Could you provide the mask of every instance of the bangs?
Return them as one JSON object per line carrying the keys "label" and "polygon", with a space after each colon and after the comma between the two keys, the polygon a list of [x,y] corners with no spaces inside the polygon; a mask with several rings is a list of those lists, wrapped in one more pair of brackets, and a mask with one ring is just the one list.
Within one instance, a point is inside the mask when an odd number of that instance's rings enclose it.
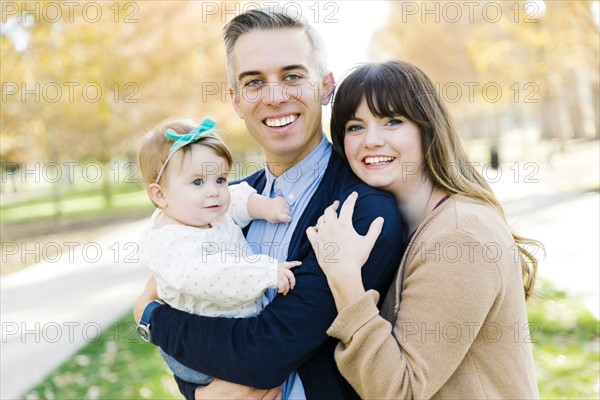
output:
{"label": "bangs", "polygon": [[412,87],[405,75],[398,74],[398,71],[392,71],[385,65],[374,65],[368,64],[356,69],[342,82],[338,88],[333,106],[332,132],[341,130],[348,120],[354,119],[356,111],[364,99],[370,112],[379,118],[397,116],[404,116],[412,120],[420,119],[411,111],[411,105],[414,109],[414,100],[416,96]]}
{"label": "bangs", "polygon": [[386,73],[387,71],[383,68],[374,68],[368,70],[361,87],[357,92],[364,93],[363,97],[369,110],[373,115],[379,118],[387,118],[395,116],[403,116],[413,119],[408,114],[409,103],[410,99],[406,96],[408,83],[396,74]]}

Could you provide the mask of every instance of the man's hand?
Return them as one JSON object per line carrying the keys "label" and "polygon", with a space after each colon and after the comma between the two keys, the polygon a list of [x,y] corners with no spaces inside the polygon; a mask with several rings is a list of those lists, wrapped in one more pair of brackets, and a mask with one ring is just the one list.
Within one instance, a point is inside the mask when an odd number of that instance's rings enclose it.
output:
{"label": "man's hand", "polygon": [[195,399],[198,400],[206,399],[217,400],[231,400],[235,399],[252,400],[282,400],[282,395],[281,386],[279,387],[268,390],[257,389],[217,379],[216,379],[205,387],[198,387],[195,392]]}
{"label": "man's hand", "polygon": [[137,325],[140,321],[145,308],[151,302],[159,298],[158,295],[156,281],[153,275],[148,281],[144,290],[137,299],[134,305],[134,319]]}

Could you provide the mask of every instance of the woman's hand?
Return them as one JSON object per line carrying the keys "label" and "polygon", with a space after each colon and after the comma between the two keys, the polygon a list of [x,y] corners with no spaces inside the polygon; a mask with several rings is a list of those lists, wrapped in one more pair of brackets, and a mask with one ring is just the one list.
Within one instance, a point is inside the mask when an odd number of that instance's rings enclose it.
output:
{"label": "woman's hand", "polygon": [[229,382],[217,379],[214,379],[208,386],[197,388],[195,392],[195,400],[210,399],[224,399],[265,400],[282,400],[282,395],[281,386],[279,387],[268,390],[257,389]]}
{"label": "woman's hand", "polygon": [[144,290],[137,299],[134,305],[134,319],[137,324],[140,321],[145,308],[151,302],[158,299],[158,295],[156,281],[153,275],[148,281]]}
{"label": "woman's hand", "polygon": [[357,233],[352,224],[353,213],[358,194],[353,191],[342,205],[338,218],[336,211],[340,202],[335,202],[325,210],[324,215],[319,218],[316,226],[308,228],[306,232],[317,257],[318,262],[326,276],[335,299],[338,311],[350,302],[364,293],[361,275],[361,268],[366,262],[382,229],[384,221],[382,217],[378,217],[372,222],[366,235],[362,236]]}

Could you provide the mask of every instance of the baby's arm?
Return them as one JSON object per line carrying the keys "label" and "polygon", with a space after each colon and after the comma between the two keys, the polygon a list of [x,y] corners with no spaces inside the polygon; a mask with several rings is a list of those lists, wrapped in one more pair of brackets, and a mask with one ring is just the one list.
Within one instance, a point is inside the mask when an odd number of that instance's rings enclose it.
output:
{"label": "baby's arm", "polygon": [[250,186],[245,181],[238,184],[228,186],[231,194],[231,204],[229,212],[234,221],[241,227],[245,226],[255,219],[261,219],[266,220],[272,223],[287,223],[291,221],[290,210],[289,204],[283,197],[271,198],[257,194],[256,190]]}
{"label": "baby's arm", "polygon": [[281,197],[269,198],[255,193],[248,198],[248,213],[252,219],[263,219],[273,223],[281,223],[279,222],[287,223],[292,220],[290,207],[285,198]]}

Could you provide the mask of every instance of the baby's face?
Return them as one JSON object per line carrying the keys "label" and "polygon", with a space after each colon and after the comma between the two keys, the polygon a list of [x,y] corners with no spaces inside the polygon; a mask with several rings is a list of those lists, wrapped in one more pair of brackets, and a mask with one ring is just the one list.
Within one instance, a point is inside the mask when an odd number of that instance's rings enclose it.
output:
{"label": "baby's face", "polygon": [[167,187],[162,189],[168,205],[162,209],[166,215],[186,225],[195,227],[206,228],[226,212],[230,204],[230,194],[227,179],[229,169],[226,160],[215,154],[213,150],[208,147],[198,144],[193,144],[190,153],[184,155],[183,151],[178,151],[169,162]]}

